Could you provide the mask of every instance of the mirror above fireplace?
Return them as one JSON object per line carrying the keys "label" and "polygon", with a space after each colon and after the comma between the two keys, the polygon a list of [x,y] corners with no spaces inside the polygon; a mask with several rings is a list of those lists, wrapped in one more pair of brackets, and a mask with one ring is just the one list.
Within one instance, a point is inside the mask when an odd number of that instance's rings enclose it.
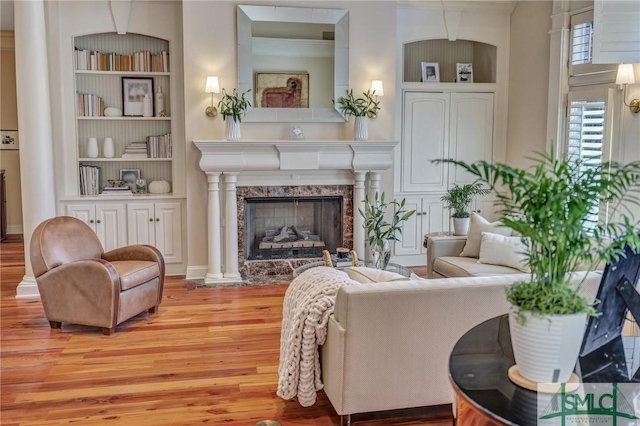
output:
{"label": "mirror above fireplace", "polygon": [[[348,10],[248,5],[238,5],[237,10],[238,69],[238,91],[243,92],[249,90],[253,106],[242,120],[249,122],[341,122],[347,120],[330,101],[345,94],[348,88],[349,38]],[[275,83],[276,90],[287,88],[301,79],[306,86],[307,106],[299,107],[264,107],[262,88],[257,87],[257,73],[290,74],[295,80],[285,78],[282,83]],[[289,64],[296,69],[287,69]],[[304,35],[314,32],[318,35]]]}

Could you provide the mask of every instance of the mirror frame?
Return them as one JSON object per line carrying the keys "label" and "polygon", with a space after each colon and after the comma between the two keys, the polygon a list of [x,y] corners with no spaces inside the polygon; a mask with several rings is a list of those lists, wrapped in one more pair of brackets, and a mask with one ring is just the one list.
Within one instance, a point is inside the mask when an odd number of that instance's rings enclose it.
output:
{"label": "mirror frame", "polygon": [[[348,89],[349,77],[349,21],[348,10],[269,6],[245,5],[237,5],[238,79],[238,90],[240,94],[251,89],[251,95],[255,94],[252,48],[252,22],[281,22],[327,24],[333,24],[335,29],[334,54],[334,100],[344,95]],[[248,122],[344,122],[347,118],[335,107],[328,108],[250,108],[242,120]]]}

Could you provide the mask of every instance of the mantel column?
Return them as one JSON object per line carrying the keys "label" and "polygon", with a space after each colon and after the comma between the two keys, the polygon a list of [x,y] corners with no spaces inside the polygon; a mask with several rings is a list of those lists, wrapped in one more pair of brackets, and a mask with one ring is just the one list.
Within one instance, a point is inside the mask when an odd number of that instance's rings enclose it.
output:
{"label": "mantel column", "polygon": [[25,267],[25,275],[17,288],[17,297],[39,296],[30,259],[30,240],[34,230],[42,221],[56,216],[53,162],[52,133],[49,89],[48,60],[44,6],[43,0],[17,1],[14,6],[15,32],[15,51],[18,122],[20,133],[20,157]]}
{"label": "mantel column", "polygon": [[205,278],[205,283],[217,281],[223,278],[221,270],[221,221],[220,200],[219,185],[221,172],[207,172],[208,188],[208,271]]}
{"label": "mantel column", "polygon": [[380,189],[381,173],[376,171],[373,171],[369,172],[369,199],[372,200],[374,199],[376,192],[380,194]]}
{"label": "mantel column", "polygon": [[355,182],[354,186],[353,205],[353,248],[359,257],[363,259],[365,258],[365,238],[366,238],[363,226],[364,222],[364,218],[360,214],[358,209],[364,209],[365,189],[365,184],[366,172],[358,171],[354,171],[354,178]]}
{"label": "mantel column", "polygon": [[238,259],[238,215],[236,187],[238,172],[224,172],[225,182],[225,268],[224,277],[225,281],[241,281],[241,275],[239,274]]}

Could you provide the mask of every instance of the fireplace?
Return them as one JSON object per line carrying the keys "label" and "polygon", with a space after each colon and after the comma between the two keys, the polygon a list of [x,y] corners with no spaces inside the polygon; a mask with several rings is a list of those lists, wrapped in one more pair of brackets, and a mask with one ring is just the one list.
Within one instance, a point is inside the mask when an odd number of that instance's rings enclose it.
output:
{"label": "fireplace", "polygon": [[343,196],[324,196],[322,197],[268,198],[245,198],[245,206],[244,210],[245,222],[244,248],[245,260],[263,260],[309,258],[317,258],[322,256],[322,250],[328,250],[333,253],[342,245],[342,238]]}

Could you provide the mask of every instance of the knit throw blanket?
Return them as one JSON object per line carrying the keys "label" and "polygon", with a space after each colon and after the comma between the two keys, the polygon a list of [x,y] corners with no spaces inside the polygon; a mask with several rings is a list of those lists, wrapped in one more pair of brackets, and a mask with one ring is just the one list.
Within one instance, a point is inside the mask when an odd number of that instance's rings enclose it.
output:
{"label": "knit throw blanket", "polygon": [[315,267],[304,272],[293,280],[286,291],[283,307],[279,368],[279,379],[277,395],[286,400],[290,400],[297,395],[299,403],[304,407],[312,406],[316,400],[316,392],[322,389],[321,374],[318,346],[326,342],[328,318],[333,312],[337,292],[341,285],[352,283],[347,274],[337,269],[324,267]]}

